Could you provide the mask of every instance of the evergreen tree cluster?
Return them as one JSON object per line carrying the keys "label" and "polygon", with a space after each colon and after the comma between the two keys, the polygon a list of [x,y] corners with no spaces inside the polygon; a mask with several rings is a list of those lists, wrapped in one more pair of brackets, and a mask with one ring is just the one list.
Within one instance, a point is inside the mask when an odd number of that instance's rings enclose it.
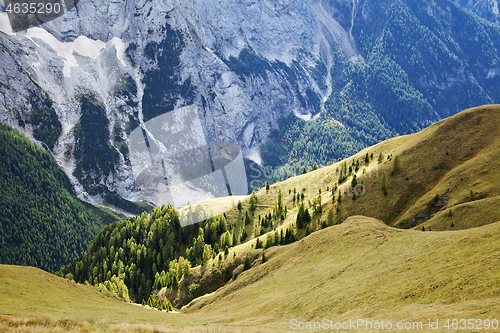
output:
{"label": "evergreen tree cluster", "polygon": [[46,144],[49,149],[53,149],[53,148],[59,137],[62,132],[62,126],[55,111],[52,106],[52,102],[49,98],[43,102],[43,106],[38,107],[33,109],[30,116],[30,124],[34,126],[33,133],[34,138]]}
{"label": "evergreen tree cluster", "polygon": [[57,275],[73,279],[77,282],[97,285],[102,284],[107,285],[109,281],[113,282],[113,277],[121,277],[129,292],[130,298],[134,301],[140,303],[147,300],[154,290],[166,287],[176,286],[183,276],[189,274],[189,268],[193,265],[202,264],[235,244],[234,225],[228,221],[225,215],[210,218],[195,225],[180,227],[178,212],[169,205],[155,208],[150,214],[144,213],[140,216],[116,222],[103,228],[89,245],[85,252],[74,259],[72,263],[61,268]]}
{"label": "evergreen tree cluster", "polygon": [[172,311],[173,309],[172,305],[168,299],[164,298],[165,299],[161,300],[158,298],[150,296],[147,302],[148,306],[161,310]]}
{"label": "evergreen tree cluster", "polygon": [[197,88],[190,77],[183,82],[179,71],[181,63],[180,57],[185,45],[181,31],[173,29],[167,23],[163,29],[164,38],[160,43],[151,42],[146,45],[144,49],[144,54],[149,60],[155,62],[157,66],[146,72],[143,81],[145,87],[142,102],[143,113],[144,121],[147,121],[172,110],[177,107],[180,101],[182,101],[182,106],[193,104],[195,93]]}
{"label": "evergreen tree cluster", "polygon": [[311,217],[309,213],[309,210],[305,208],[303,203],[301,203],[298,210],[296,224],[297,222],[297,228],[302,229],[308,226],[311,222]]}
{"label": "evergreen tree cluster", "polygon": [[0,124],[0,263],[33,266],[52,272],[58,270],[62,265],[66,264],[83,251],[88,243],[104,225],[114,222],[119,217],[111,212],[94,207],[75,198],[71,184],[66,175],[59,168],[55,160],[50,153],[31,142],[27,137],[16,130]]}
{"label": "evergreen tree cluster", "polygon": [[[124,282],[124,272],[118,275],[120,276],[113,275],[110,280],[104,281],[106,282],[97,284],[99,286],[109,291],[116,296],[124,299],[125,301],[130,302],[130,298],[128,288]],[[67,277],[72,280],[73,278],[70,272]]]}
{"label": "evergreen tree cluster", "polygon": [[284,230],[282,229],[277,230],[273,233],[268,233],[265,244],[261,243],[260,247],[262,247],[266,249],[273,246],[290,244],[298,240],[297,232],[294,225],[292,224]]}
{"label": "evergreen tree cluster", "polygon": [[272,68],[268,61],[257,55],[250,49],[244,48],[240,53],[238,57],[230,56],[228,60],[223,59],[227,66],[234,72],[239,75],[242,80],[246,80],[246,77],[249,77],[253,75],[262,77],[264,79],[268,78],[266,71],[271,71]]}
{"label": "evergreen tree cluster", "polygon": [[181,256],[177,259],[170,260],[168,271],[162,270],[161,273],[157,272],[155,273],[154,286],[153,284],[154,289],[159,290],[165,287],[176,286],[183,276],[188,276],[190,273],[190,265],[188,261]]}
{"label": "evergreen tree cluster", "polygon": [[88,193],[92,195],[100,193],[108,193],[107,188],[101,182],[102,177],[107,177],[115,172],[114,166],[115,162],[119,158],[119,154],[109,141],[109,121],[106,115],[105,105],[97,101],[95,96],[80,96],[81,110],[82,114],[79,122],[75,129],[75,149],[74,153],[75,161],[75,169],[73,173]]}

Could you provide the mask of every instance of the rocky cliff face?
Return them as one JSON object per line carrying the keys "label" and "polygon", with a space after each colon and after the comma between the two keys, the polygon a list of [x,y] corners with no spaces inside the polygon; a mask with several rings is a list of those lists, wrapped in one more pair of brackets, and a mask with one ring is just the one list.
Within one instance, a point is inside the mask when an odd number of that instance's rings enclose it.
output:
{"label": "rocky cliff face", "polygon": [[[309,4],[290,1],[276,3],[265,1],[228,2],[202,0],[189,3],[181,1],[81,1],[75,10],[40,27],[31,28],[26,32],[11,34],[6,15],[2,13],[2,33],[0,41],[3,45],[1,91],[4,98],[0,101],[2,122],[18,127],[33,137],[33,130],[27,122],[31,111],[45,98],[50,100],[62,126],[62,133],[52,151],[60,164],[71,177],[80,195],[89,201],[98,202],[106,189],[133,200],[145,199],[144,193],[137,188],[126,150],[120,148],[134,128],[163,113],[188,105],[195,105],[208,141],[237,143],[245,156],[259,161],[258,147],[267,137],[279,118],[293,112],[298,116],[308,119],[319,110],[318,100],[325,96],[326,67],[317,81],[310,75],[311,69],[324,65],[319,49],[327,50],[340,44],[350,57],[356,54],[342,28],[336,27],[339,40],[320,41],[319,23]],[[97,160],[97,165],[79,163],[74,153],[85,139],[78,136],[90,131],[74,130],[82,127],[82,96],[89,97],[104,107],[108,139],[114,151],[104,151],[110,160]],[[255,62],[268,69],[255,72]],[[109,161],[115,165],[109,173],[105,166]],[[242,50],[246,50],[247,59],[238,58]]]}
{"label": "rocky cliff face", "polygon": [[[389,18],[384,13],[393,1],[385,1],[376,5],[361,0],[307,1],[226,0],[195,0],[188,2],[177,0],[87,0],[80,1],[75,9],[41,27],[33,27],[24,32],[12,33],[6,14],[0,13],[0,68],[0,121],[20,129],[39,142],[44,142],[70,177],[80,197],[95,204],[101,202],[103,195],[112,192],[130,200],[145,200],[161,205],[158,194],[161,189],[141,187],[134,172],[134,158],[130,153],[130,135],[139,128],[146,148],[155,144],[159,150],[166,149],[161,137],[171,124],[165,123],[156,130],[149,128],[159,116],[173,110],[195,110],[200,122],[204,142],[230,142],[238,145],[243,156],[260,162],[259,147],[277,125],[277,119],[292,113],[308,121],[320,113],[324,102],[342,91],[332,81],[331,68],[341,60],[346,71],[355,72],[369,60],[370,49],[381,36],[383,23]],[[482,89],[478,80],[459,67],[448,73],[450,87],[453,80],[463,80]],[[422,89],[438,84],[435,78],[422,75],[419,79]],[[50,116],[34,122],[33,110]],[[438,120],[443,115],[435,110],[426,120]],[[496,64],[488,69],[494,77],[500,72]],[[485,93],[479,97],[487,103],[495,99]],[[443,114],[458,112],[462,105],[458,105]],[[197,199],[213,195],[206,189]],[[48,134],[59,130],[55,140]]]}
{"label": "rocky cliff face", "polygon": [[500,24],[500,9],[498,0],[453,0],[457,3],[483,18],[497,24]]}

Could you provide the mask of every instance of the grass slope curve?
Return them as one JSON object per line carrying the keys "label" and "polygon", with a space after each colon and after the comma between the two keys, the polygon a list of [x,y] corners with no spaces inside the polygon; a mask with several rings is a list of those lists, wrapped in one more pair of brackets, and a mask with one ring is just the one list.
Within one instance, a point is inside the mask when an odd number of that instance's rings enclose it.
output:
{"label": "grass slope curve", "polygon": [[[500,222],[466,230],[437,232],[425,232],[392,228],[375,219],[354,215],[342,224],[317,231],[295,243],[266,250],[267,262],[261,263],[256,259],[252,268],[243,272],[233,281],[213,293],[195,300],[180,313],[165,313],[122,302],[107,292],[91,286],[79,285],[34,268],[14,266],[0,266],[0,328],[7,330],[18,323],[17,331],[30,326],[44,331],[63,330],[59,327],[68,323],[72,331],[117,331],[198,332],[283,332],[290,331],[290,320],[295,319],[302,322],[328,320],[335,322],[368,318],[373,321],[408,322],[422,322],[425,328],[429,319],[441,321],[441,328],[435,332],[450,332],[442,327],[447,319],[497,319],[500,312]],[[259,257],[261,249],[250,253]]]}
{"label": "grass slope curve", "polygon": [[244,326],[261,325],[271,330],[285,331],[291,327],[290,320],[294,319],[304,322],[326,319],[336,322],[368,318],[374,321],[390,321],[395,324],[401,321],[422,322],[425,328],[429,320],[461,319],[466,318],[495,319],[500,312],[500,286],[499,282],[500,262],[500,222],[469,230],[438,232],[425,232],[392,228],[375,219],[355,215],[340,225],[330,227],[316,232],[296,243],[266,250],[267,261],[244,272],[234,281],[210,295],[192,302],[184,312],[214,317],[223,322],[237,322]]}
{"label": "grass slope curve", "polygon": [[[293,200],[294,192],[304,193],[306,208],[314,206],[308,202],[321,199],[323,212],[313,216],[313,225],[319,226],[318,221],[326,220],[328,211],[333,208],[336,220],[340,222],[353,215],[362,215],[379,219],[388,225],[406,229],[455,230],[476,227],[500,220],[500,210],[497,204],[500,199],[500,137],[495,135],[500,127],[500,105],[487,105],[463,111],[440,121],[415,134],[395,137],[367,148],[348,158],[325,167],[296,176],[257,191],[258,205],[255,216],[265,214],[274,207],[278,193],[282,192],[284,205],[288,206],[288,214],[285,223],[294,222],[299,205]],[[338,182],[343,172],[343,165],[353,168],[352,174],[347,173],[345,181]],[[249,196],[241,200],[244,208],[248,207]],[[358,185],[357,193],[352,185],[354,174]],[[355,171],[355,163],[359,161],[359,169]],[[369,163],[364,162],[368,153]]]}

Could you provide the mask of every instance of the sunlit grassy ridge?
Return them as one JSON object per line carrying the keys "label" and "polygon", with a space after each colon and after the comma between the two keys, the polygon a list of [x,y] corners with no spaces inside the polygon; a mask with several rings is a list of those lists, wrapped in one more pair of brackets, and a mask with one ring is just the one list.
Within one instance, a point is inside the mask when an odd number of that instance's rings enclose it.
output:
{"label": "sunlit grassy ridge", "polygon": [[470,318],[498,318],[500,311],[500,223],[459,231],[425,232],[392,228],[372,218],[354,216],[341,224],[318,231],[295,243],[266,250],[267,262],[259,263],[261,249],[252,251],[259,257],[254,260],[254,267],[240,274],[238,278],[212,294],[196,300],[180,314],[160,312],[125,303],[106,292],[93,287],[78,285],[36,269],[12,266],[0,266],[0,313],[3,317],[0,324],[8,328],[7,320],[31,319],[47,330],[57,329],[66,319],[75,325],[74,331],[127,330],[195,332],[201,330],[211,332],[276,332],[289,331],[290,320],[315,321],[326,319],[337,321],[362,318],[396,322],[401,321],[424,322],[435,320]]}
{"label": "sunlit grassy ridge", "polygon": [[[362,318],[378,320],[422,322],[451,319],[500,319],[500,179],[499,174],[500,138],[495,135],[500,123],[500,106],[485,106],[468,110],[438,123],[416,134],[394,138],[368,148],[348,159],[261,189],[256,193],[257,207],[251,214],[252,223],[245,225],[242,220],[250,206],[250,197],[222,198],[207,203],[209,207],[225,207],[228,221],[236,222],[234,233],[246,228],[250,240],[232,248],[222,264],[249,256],[253,267],[213,293],[194,300],[178,314],[160,312],[121,302],[110,294],[93,287],[78,285],[35,269],[0,265],[0,302],[1,328],[24,330],[35,326],[40,331],[63,330],[67,319],[72,331],[125,331],[130,330],[190,332],[271,332],[290,331],[290,320],[315,321],[326,319],[337,321]],[[294,193],[304,194],[303,202],[312,214],[311,235],[305,237],[305,229],[298,230],[300,241],[284,246],[274,246],[265,250],[267,262],[261,263],[263,249],[255,249],[259,218],[276,209],[279,191],[289,214],[283,219],[274,219],[272,228],[283,229],[296,223],[298,202],[293,200]],[[352,175],[342,182],[332,198],[332,190],[338,182],[342,164],[358,160],[360,164],[356,180],[364,185],[364,193],[353,200]],[[219,261],[211,259],[202,267],[198,266],[195,270],[208,272]],[[330,210],[334,216],[334,225],[320,230],[321,222],[327,220]],[[313,214],[314,201],[321,197],[322,213]],[[373,156],[368,163],[363,162],[367,153]],[[382,189],[382,178],[386,180],[386,195]],[[235,204],[239,199],[243,203],[240,211]],[[442,327],[435,332],[450,332]],[[265,244],[267,234],[259,237]],[[26,322],[30,317],[36,324]],[[342,198],[338,203],[339,191]]]}
{"label": "sunlit grassy ridge", "polygon": [[[467,110],[437,123],[417,133],[393,138],[367,148],[352,157],[323,168],[290,178],[286,181],[270,185],[269,189],[261,188],[256,194],[258,200],[251,224],[245,226],[240,220],[248,209],[250,196],[232,199],[232,208],[227,210],[228,220],[239,222],[235,230],[245,228],[250,238],[258,236],[255,232],[258,227],[258,217],[273,211],[280,190],[283,202],[289,211],[284,221],[275,221],[275,229],[283,229],[296,222],[298,206],[298,201],[293,202],[294,191],[305,195],[304,203],[307,209],[321,195],[323,213],[314,215],[311,230],[318,230],[322,221],[326,221],[330,209],[334,212],[334,223],[339,223],[353,215],[362,215],[377,218],[389,225],[407,229],[412,228],[420,230],[457,230],[475,227],[500,221],[500,137],[495,135],[500,127],[500,105],[489,105]],[[353,161],[360,161],[359,169],[356,173],[358,182],[364,185],[357,190],[364,193],[353,200],[352,175],[335,190],[335,198],[332,197],[332,190],[338,183],[343,163],[351,166]],[[238,254],[249,252],[256,245],[254,240],[235,247],[230,251]],[[228,205],[230,198],[220,198],[204,203],[206,207]],[[382,192],[381,183],[385,174],[387,196]],[[243,211],[238,211],[235,205],[236,200],[242,200]],[[399,167],[394,171],[394,159],[399,158]],[[369,154],[370,162],[365,164],[365,154]],[[305,233],[304,229],[297,231],[302,238]],[[259,237],[265,244],[266,234]],[[341,203],[337,201],[341,193]],[[378,161],[380,154],[383,160]]]}
{"label": "sunlit grassy ridge", "polygon": [[[454,230],[480,226],[500,220],[500,210],[495,204],[500,198],[500,137],[495,135],[500,127],[500,105],[489,105],[467,110],[437,123],[415,134],[392,138],[370,147],[347,159],[317,170],[271,185],[269,190],[263,188],[257,192],[258,205],[255,216],[264,215],[274,207],[279,189],[283,194],[283,201],[288,207],[288,215],[284,223],[295,222],[298,205],[292,202],[293,190],[305,194],[304,206],[309,207],[309,202],[319,197],[320,189],[324,213],[313,217],[313,221],[322,221],[327,219],[327,212],[332,208],[339,222],[352,215],[364,215],[379,219],[387,224],[399,227],[438,230]],[[339,187],[332,201],[332,189],[338,182],[343,162],[349,167],[354,162],[359,161],[359,169],[356,173],[358,184],[364,183],[358,190],[357,199],[353,200],[354,189],[350,187],[353,177],[349,176]],[[382,180],[385,174],[386,196],[382,189]],[[366,153],[371,156],[369,164],[365,164]],[[394,171],[394,162],[397,157],[400,162]],[[241,202],[248,208],[248,197]],[[343,198],[338,204],[339,192]],[[238,215],[237,209],[229,212]],[[377,161],[382,154],[382,162]]]}

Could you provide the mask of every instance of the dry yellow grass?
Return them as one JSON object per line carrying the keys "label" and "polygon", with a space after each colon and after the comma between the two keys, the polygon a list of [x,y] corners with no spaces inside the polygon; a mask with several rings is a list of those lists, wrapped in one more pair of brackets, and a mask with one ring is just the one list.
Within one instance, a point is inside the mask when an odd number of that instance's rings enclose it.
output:
{"label": "dry yellow grass", "polygon": [[[321,193],[324,212],[315,216],[313,226],[326,219],[326,211],[333,209],[339,222],[350,216],[344,223],[318,231],[295,243],[266,250],[267,262],[242,273],[238,278],[215,292],[193,301],[183,313],[165,313],[122,302],[107,292],[93,287],[79,285],[33,268],[0,265],[0,330],[10,332],[64,331],[83,332],[103,331],[174,332],[290,332],[290,319],[296,319],[305,322],[331,318],[334,322],[368,317],[372,320],[422,322],[424,331],[429,320],[439,320],[441,327],[433,332],[452,332],[457,330],[442,328],[446,319],[500,319],[500,221],[500,137],[495,135],[500,124],[500,106],[485,106],[464,111],[415,134],[394,138],[368,148],[348,159],[348,165],[358,158],[362,166],[356,175],[365,184],[365,193],[355,200],[344,194],[341,205],[332,201],[330,190],[338,180],[339,163],[289,179],[257,192],[258,207],[254,215],[254,222],[274,207],[280,189],[289,212],[285,220],[276,222],[275,227],[282,228],[296,221],[297,207],[292,201],[292,191],[304,192],[306,208]],[[242,201],[244,209],[241,213],[228,198],[216,200],[207,204],[216,207],[227,207],[228,220],[236,223],[236,230],[245,227],[252,236],[254,225],[243,226],[241,219],[250,199],[246,197],[234,198]],[[232,248],[230,254],[260,253],[254,247],[255,239]],[[390,176],[395,156],[400,158],[400,171]],[[382,174],[386,175],[387,197],[381,192],[380,183]],[[368,166],[364,166],[365,153],[374,154],[374,158]],[[423,213],[431,214],[431,219],[412,219]],[[348,190],[350,179],[339,188],[343,194]],[[404,230],[390,227],[379,220],[393,226],[418,229]],[[384,155],[383,163],[376,163],[379,153]],[[437,194],[440,199],[438,208],[433,203]],[[432,232],[421,232],[422,226]]]}
{"label": "dry yellow grass", "polygon": [[339,321],[362,318],[370,318],[374,320],[406,321],[427,323],[429,319],[434,320],[480,318],[500,318],[500,222],[479,228],[449,232],[426,232],[402,230],[389,227],[374,219],[356,216],[350,218],[342,224],[318,231],[296,243],[266,251],[269,261],[241,274],[238,278],[208,297],[194,301],[186,311],[198,315],[208,315],[247,325],[261,325],[275,331],[285,331],[290,325],[290,319],[296,319],[304,322],[328,319]]}
{"label": "dry yellow grass", "polygon": [[[260,189],[257,193],[259,207],[254,216],[267,214],[274,207],[279,190],[282,191],[284,204],[288,207],[288,215],[283,223],[279,222],[276,226],[285,226],[296,221],[297,206],[292,203],[293,189],[305,195],[305,205],[319,196],[320,188],[324,212],[313,219],[319,221],[326,220],[328,209],[334,209],[337,220],[342,220],[349,216],[362,215],[377,218],[389,225],[405,228],[430,228],[434,230],[454,230],[480,226],[498,221],[500,217],[500,211],[494,208],[491,199],[500,196],[500,136],[494,135],[500,127],[500,105],[489,105],[467,110],[437,123],[417,133],[390,139],[368,148],[345,160],[349,167],[353,161],[359,160],[361,166],[357,174],[358,183],[363,182],[363,194],[353,201],[351,196],[354,192],[350,185],[351,177],[339,187],[343,197],[341,204],[333,202],[331,190],[339,178],[337,171],[344,161],[271,185],[270,190]],[[235,208],[226,212],[231,220],[240,223],[242,214]],[[437,194],[444,199],[442,207],[435,208],[430,205]],[[400,170],[391,176],[394,160],[399,155]],[[386,180],[387,196],[381,191],[381,179],[385,173]],[[374,158],[367,166],[364,162],[366,153],[373,154]],[[467,202],[472,190],[475,197],[472,206]],[[249,196],[239,199],[243,202],[244,208],[248,207]],[[447,219],[443,219],[443,213],[449,214],[448,207],[453,211]],[[417,218],[423,213],[429,215],[430,219]],[[379,164],[377,160],[379,154],[383,154],[383,162]],[[249,224],[247,231],[252,235],[253,227]],[[470,211],[472,207],[476,207],[475,212]]]}
{"label": "dry yellow grass", "polygon": [[318,231],[295,243],[266,250],[268,261],[240,274],[238,278],[212,294],[196,300],[182,313],[177,314],[161,312],[122,302],[106,292],[93,287],[79,285],[33,268],[13,266],[0,266],[0,330],[16,332],[41,331],[57,331],[92,332],[96,331],[181,332],[290,332],[290,320],[295,319],[302,322],[328,320],[335,322],[368,318],[372,321],[415,322],[441,321],[441,328],[435,332],[453,332],[442,327],[446,319],[500,319],[500,222],[473,229],[439,232],[425,232],[392,228],[375,219],[355,215],[342,224]]}

